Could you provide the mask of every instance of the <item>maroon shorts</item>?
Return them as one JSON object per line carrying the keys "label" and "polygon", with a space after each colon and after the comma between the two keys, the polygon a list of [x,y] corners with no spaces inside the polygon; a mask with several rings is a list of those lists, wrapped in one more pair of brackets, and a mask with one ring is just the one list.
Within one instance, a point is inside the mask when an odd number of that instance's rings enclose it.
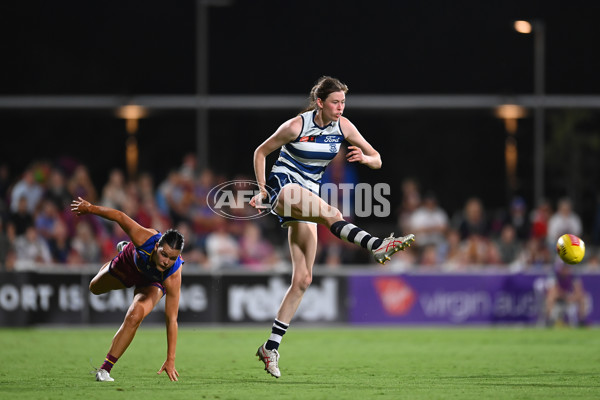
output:
{"label": "maroon shorts", "polygon": [[129,288],[135,286],[136,288],[150,286],[154,286],[160,289],[164,295],[166,291],[162,283],[160,282],[149,279],[139,272],[134,263],[133,258],[133,253],[135,249],[134,245],[130,243],[112,260],[109,266],[109,273],[120,281],[125,287]]}

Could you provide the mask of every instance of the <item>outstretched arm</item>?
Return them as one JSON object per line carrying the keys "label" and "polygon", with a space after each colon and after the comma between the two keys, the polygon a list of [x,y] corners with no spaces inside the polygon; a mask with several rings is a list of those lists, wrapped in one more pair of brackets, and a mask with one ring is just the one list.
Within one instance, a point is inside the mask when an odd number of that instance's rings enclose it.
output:
{"label": "outstretched arm", "polygon": [[302,128],[302,120],[299,116],[289,120],[284,123],[266,140],[254,151],[254,167],[257,184],[258,184],[261,192],[251,200],[250,205],[260,209],[262,200],[266,199],[268,195],[265,188],[266,180],[266,157],[271,153],[282,146],[296,139]]}
{"label": "outstretched arm", "polygon": [[130,237],[135,246],[141,246],[146,240],[157,232],[154,230],[143,227],[124,213],[118,210],[106,207],[94,205],[78,196],[78,200],[73,200],[71,204],[71,211],[79,216],[87,214],[91,214],[96,215],[108,220],[118,223],[126,234]]}
{"label": "outstretched arm", "polygon": [[181,266],[175,273],[164,281],[166,291],[165,306],[165,313],[167,340],[167,357],[161,368],[157,373],[160,374],[165,371],[171,381],[178,381],[179,375],[175,367],[176,348],[178,331],[178,313],[180,293],[181,283]]}
{"label": "outstretched arm", "polygon": [[347,161],[352,162],[358,162],[367,166],[372,169],[377,169],[381,168],[382,164],[381,156],[367,141],[360,133],[356,127],[346,118],[342,118],[340,124],[346,140],[352,145],[348,147]]}

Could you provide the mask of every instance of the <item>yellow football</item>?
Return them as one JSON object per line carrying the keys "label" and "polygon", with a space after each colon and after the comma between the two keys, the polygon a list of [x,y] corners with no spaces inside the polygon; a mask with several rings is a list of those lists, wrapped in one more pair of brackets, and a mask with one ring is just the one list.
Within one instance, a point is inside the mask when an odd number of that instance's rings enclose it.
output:
{"label": "yellow football", "polygon": [[585,253],[585,245],[583,241],[578,237],[574,235],[570,234],[565,234],[560,236],[557,242],[556,249],[558,254],[563,261],[568,264],[576,264],[582,261],[584,257]]}

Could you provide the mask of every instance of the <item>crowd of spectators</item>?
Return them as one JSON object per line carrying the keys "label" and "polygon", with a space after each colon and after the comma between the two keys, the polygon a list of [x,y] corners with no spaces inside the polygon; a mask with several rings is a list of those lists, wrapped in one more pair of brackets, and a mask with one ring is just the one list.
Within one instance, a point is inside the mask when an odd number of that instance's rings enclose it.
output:
{"label": "crowd of spectators", "polygon": [[[558,198],[555,209],[547,199],[529,211],[523,198],[517,196],[513,198],[507,208],[493,212],[486,209],[482,199],[477,197],[471,197],[465,200],[463,208],[449,215],[439,204],[434,193],[426,193],[421,197],[416,181],[407,180],[403,186],[405,201],[398,220],[398,226],[401,231],[412,232],[420,239],[415,244],[414,250],[398,258],[399,268],[409,268],[413,265],[418,265],[420,269],[436,268],[448,271],[462,271],[476,269],[487,266],[499,267],[514,271],[542,269],[553,265],[557,261],[556,244],[558,237],[565,233],[569,233],[584,237],[581,219],[573,209],[571,200],[567,198]],[[588,247],[584,265],[592,269],[598,269],[598,254],[593,245]]]}
{"label": "crowd of spectators", "polygon": [[[143,172],[134,180],[128,180],[121,169],[107,171],[106,183],[100,187],[95,186],[85,165],[76,163],[37,161],[22,171],[10,171],[9,165],[0,165],[0,270],[42,269],[47,267],[76,268],[93,265],[95,269],[116,255],[115,244],[128,238],[118,225],[90,215],[76,217],[70,210],[71,200],[82,197],[93,203],[122,210],[141,224],[162,231],[174,227],[185,235],[184,258],[188,267],[203,270],[241,269],[256,271],[284,268],[289,264],[286,230],[279,228],[275,217],[228,219],[214,213],[207,203],[207,195],[213,187],[230,179],[253,179],[245,176],[225,177],[206,169],[197,174],[195,156],[189,155],[161,181],[155,182],[152,175]],[[391,270],[462,271],[492,267],[516,271],[540,268],[554,263],[556,238],[566,232],[584,236],[581,220],[568,198],[562,198],[553,205],[548,200],[529,210],[523,198],[515,197],[507,208],[493,213],[486,209],[482,199],[475,197],[466,199],[462,209],[450,214],[445,210],[434,193],[421,191],[417,181],[408,178],[402,184],[402,200],[393,216],[398,233],[414,233],[418,239],[410,250],[398,254],[384,267]],[[339,268],[351,265],[369,265],[379,269],[365,249],[338,240],[320,225],[317,261],[318,268]],[[356,184],[358,179],[352,165],[345,163],[342,155],[333,162],[324,178],[326,182]],[[591,269],[598,268],[598,258],[594,248],[589,245],[583,265]],[[234,211],[242,215],[253,212],[246,206]],[[351,207],[345,218],[354,220]]]}

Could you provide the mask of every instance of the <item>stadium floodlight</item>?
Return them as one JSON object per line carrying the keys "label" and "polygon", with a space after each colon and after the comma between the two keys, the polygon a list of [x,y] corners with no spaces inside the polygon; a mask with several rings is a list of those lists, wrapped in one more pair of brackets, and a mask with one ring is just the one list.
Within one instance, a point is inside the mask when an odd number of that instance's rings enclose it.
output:
{"label": "stadium floodlight", "polygon": [[505,124],[505,128],[508,134],[505,143],[505,163],[507,183],[507,192],[511,197],[518,186],[517,173],[518,153],[516,136],[518,120],[527,116],[527,109],[522,106],[514,104],[504,104],[495,108],[494,113],[496,117],[504,120]]}
{"label": "stadium floodlight", "polygon": [[148,111],[145,107],[138,105],[133,104],[129,104],[118,108],[115,113],[117,117],[126,120],[126,128],[128,133],[132,134],[136,132],[138,128],[138,123],[139,119],[142,119],[148,116]]}
{"label": "stadium floodlight", "polygon": [[527,111],[525,107],[519,105],[513,104],[504,104],[495,108],[494,113],[496,117],[504,120],[507,132],[511,134],[516,133],[517,125],[517,120],[523,118],[527,116]]}
{"label": "stadium floodlight", "polygon": [[132,180],[136,178],[137,174],[137,169],[139,161],[139,154],[136,136],[136,131],[137,133],[139,119],[147,117],[149,111],[145,107],[133,104],[129,104],[118,108],[116,111],[116,116],[126,120],[126,129],[128,134],[126,141],[126,161],[129,180]]}
{"label": "stadium floodlight", "polygon": [[531,33],[532,31],[532,26],[530,22],[525,20],[516,20],[513,25],[515,30],[520,33],[527,34]]}

